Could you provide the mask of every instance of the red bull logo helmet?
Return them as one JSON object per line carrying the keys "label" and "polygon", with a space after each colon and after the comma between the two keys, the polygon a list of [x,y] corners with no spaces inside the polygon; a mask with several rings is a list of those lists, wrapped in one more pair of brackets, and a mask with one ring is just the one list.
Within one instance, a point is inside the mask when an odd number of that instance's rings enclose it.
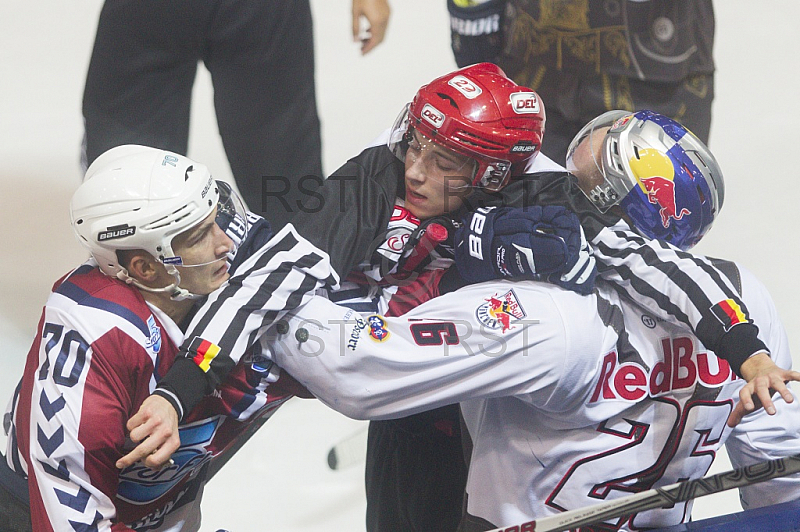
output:
{"label": "red bull logo helmet", "polygon": [[602,135],[602,146],[599,156],[592,152],[593,161],[604,181],[585,194],[602,213],[618,204],[633,223],[635,229],[646,237],[665,241],[685,250],[696,244],[710,228],[722,206],[724,198],[724,183],[720,167],[706,146],[683,126],[671,119],[651,111],[644,110],[633,113],[626,111],[610,111],[598,117],[584,127],[572,141],[567,154],[567,168],[574,173],[579,169],[574,157],[579,144],[595,135]]}

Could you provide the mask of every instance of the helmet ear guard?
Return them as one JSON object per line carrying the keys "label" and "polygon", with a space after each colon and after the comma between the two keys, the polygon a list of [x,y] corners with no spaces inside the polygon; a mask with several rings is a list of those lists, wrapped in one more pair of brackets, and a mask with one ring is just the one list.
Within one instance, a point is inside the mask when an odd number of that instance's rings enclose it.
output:
{"label": "helmet ear guard", "polygon": [[405,156],[403,141],[414,128],[434,142],[455,152],[470,157],[477,162],[472,185],[494,191],[501,189],[512,176],[512,167],[519,165],[521,174],[526,165],[538,154],[544,129],[545,113],[543,104],[534,91],[516,84],[506,76],[500,68],[490,63],[480,63],[456,71],[441,77],[420,88],[413,100],[401,113],[392,129],[388,145],[402,161]]}
{"label": "helmet ear guard", "polygon": [[[724,202],[724,182],[720,167],[707,147],[682,125],[662,115],[646,110],[633,113],[625,111],[611,111],[599,116],[584,127],[573,140],[567,152],[567,169],[574,173],[587,172],[586,161],[579,162],[576,154],[583,143],[599,147],[599,155],[591,149],[593,162],[603,181],[587,191],[585,186],[581,187],[591,202],[603,213],[615,204],[620,206],[638,232],[649,238],[665,241],[685,250],[695,245],[710,228]],[[607,128],[606,134],[597,131]]]}

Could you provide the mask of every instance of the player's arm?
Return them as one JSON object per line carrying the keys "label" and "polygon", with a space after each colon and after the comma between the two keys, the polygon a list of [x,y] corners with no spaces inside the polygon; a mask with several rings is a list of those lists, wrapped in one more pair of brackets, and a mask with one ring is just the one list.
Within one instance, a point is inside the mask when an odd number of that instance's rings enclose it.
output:
{"label": "player's arm", "polygon": [[754,410],[754,396],[769,413],[775,412],[771,397],[773,391],[779,391],[787,402],[794,400],[784,381],[794,379],[793,374],[774,364],[764,341],[758,336],[759,328],[751,318],[748,309],[730,280],[708,258],[681,251],[665,243],[646,239],[633,232],[623,220],[611,227],[603,227],[591,241],[601,276],[625,292],[638,303],[660,318],[684,324],[692,329],[704,345],[729,362],[734,372],[749,382],[742,394],[742,407],[747,411]]}
{"label": "player's arm", "polygon": [[314,195],[319,201],[317,208],[306,208],[265,246],[255,250],[236,270],[227,284],[212,294],[194,317],[181,350],[183,354],[159,384],[157,393],[174,405],[180,418],[219,384],[247,349],[284,312],[297,307],[317,288],[334,286],[339,282],[337,273],[348,272],[366,257],[387,227],[398,183],[378,177],[397,174],[374,166],[399,164],[392,156],[387,164],[382,162],[380,149],[367,150],[365,160],[369,170],[355,160],[349,162],[328,178]]}
{"label": "player's arm", "polygon": [[[72,530],[81,528],[104,531],[130,530],[124,524],[114,523],[116,511],[113,501],[117,490],[118,474],[113,462],[119,455],[125,440],[124,424],[130,399],[114,371],[103,359],[102,346],[88,343],[73,322],[61,312],[47,308],[40,333],[39,362],[30,397],[30,435],[28,443],[31,463],[28,471],[33,525],[34,529]],[[131,353],[133,349],[142,349],[136,343],[114,345],[120,352]]]}
{"label": "player's arm", "polygon": [[526,395],[529,401],[544,406],[553,395],[563,371],[581,371],[571,362],[573,353],[599,349],[604,329],[593,305],[577,295],[557,292],[564,299],[576,300],[587,304],[577,306],[569,319],[581,324],[582,336],[564,324],[561,307],[551,297],[552,288],[538,283],[486,283],[470,286],[427,302],[400,317],[360,316],[352,311],[317,297],[294,313],[283,333],[275,332],[271,345],[276,363],[330,407],[350,417],[375,419],[400,417],[465,400],[505,395]]}
{"label": "player's arm", "polygon": [[769,411],[774,411],[770,390],[778,390],[787,401],[793,400],[784,382],[792,377],[771,361],[767,347],[758,337],[758,327],[749,317],[746,309],[732,283],[706,259],[692,255],[660,242],[643,238],[631,230],[629,225],[611,211],[602,215],[587,199],[578,187],[575,178],[564,172],[548,171],[531,174],[509,184],[501,193],[504,204],[516,207],[536,205],[559,205],[577,213],[597,261],[598,273],[659,318],[689,327],[704,344],[729,363],[734,371],[749,382],[742,392],[742,407],[749,411],[755,408],[754,396]]}
{"label": "player's arm", "polygon": [[143,443],[119,461],[119,467],[125,467],[141,459],[152,467],[162,466],[177,447],[177,422],[224,379],[246,350],[279,316],[301,304],[317,288],[335,286],[338,282],[337,272],[348,272],[366,256],[387,226],[397,189],[397,180],[382,178],[398,174],[383,167],[400,164],[394,157],[382,157],[382,147],[370,150],[344,165],[327,179],[319,190],[309,192],[319,203],[304,209],[264,247],[252,250],[252,256],[243,261],[227,284],[212,294],[194,317],[181,350],[182,354],[160,382],[155,394],[129,422],[128,427]]}
{"label": "player's arm", "polygon": [[[775,398],[779,403],[776,416],[772,417],[760,409],[743,417],[741,423],[733,429],[725,445],[733,467],[737,468],[800,453],[800,401],[790,404],[780,403],[781,398]],[[748,271],[740,268],[743,288],[742,295],[753,317],[766,325],[758,332],[772,348],[772,356],[779,367],[791,370],[792,360],[787,336],[771,297],[764,286]],[[745,509],[800,499],[800,477],[795,475],[740,488],[740,499]]]}
{"label": "player's arm", "polygon": [[447,5],[450,17],[451,35],[451,45],[457,65],[461,68],[471,64],[483,62],[491,62],[496,63],[501,53],[503,45],[503,16],[507,0],[448,0]]}

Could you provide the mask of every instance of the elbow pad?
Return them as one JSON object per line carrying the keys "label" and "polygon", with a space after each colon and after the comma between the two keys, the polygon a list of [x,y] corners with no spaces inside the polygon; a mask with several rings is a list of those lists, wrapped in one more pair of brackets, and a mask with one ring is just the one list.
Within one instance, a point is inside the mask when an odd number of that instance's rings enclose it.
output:
{"label": "elbow pad", "polygon": [[451,23],[451,44],[457,65],[461,67],[482,62],[497,62],[503,47],[503,15],[505,8],[506,0],[448,0],[447,4]]}

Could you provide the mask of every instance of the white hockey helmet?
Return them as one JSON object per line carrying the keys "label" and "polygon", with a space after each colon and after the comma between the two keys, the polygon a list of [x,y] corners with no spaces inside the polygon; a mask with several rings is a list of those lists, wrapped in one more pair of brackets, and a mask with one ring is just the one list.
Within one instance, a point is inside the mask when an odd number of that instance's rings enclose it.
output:
{"label": "white hockey helmet", "polygon": [[219,205],[218,216],[227,215],[227,219],[245,220],[241,203],[226,183],[215,181],[206,166],[169,151],[137,145],[125,145],[110,149],[97,158],[88,169],[83,183],[73,195],[70,205],[71,222],[79,241],[89,249],[102,271],[108,275],[132,282],[126,270],[119,262],[117,251],[143,249],[167,266],[168,272],[176,276],[175,289],[180,280],[174,265],[199,266],[184,263],[173,251],[172,238],[200,223]]}

